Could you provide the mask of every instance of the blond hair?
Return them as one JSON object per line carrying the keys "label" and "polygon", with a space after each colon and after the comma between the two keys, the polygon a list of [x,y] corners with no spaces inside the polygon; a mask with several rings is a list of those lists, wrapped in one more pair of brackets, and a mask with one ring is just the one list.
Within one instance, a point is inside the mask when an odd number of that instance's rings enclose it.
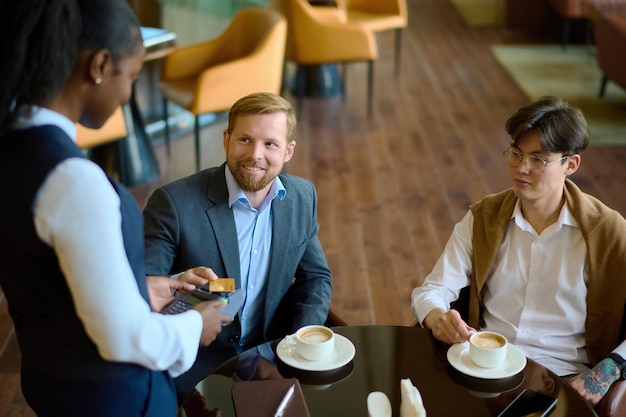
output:
{"label": "blond hair", "polygon": [[227,132],[231,134],[234,128],[235,122],[237,117],[242,114],[268,114],[282,112],[286,114],[287,118],[287,142],[292,141],[297,123],[294,110],[289,102],[281,96],[266,92],[258,92],[247,95],[241,98],[234,103],[229,111]]}

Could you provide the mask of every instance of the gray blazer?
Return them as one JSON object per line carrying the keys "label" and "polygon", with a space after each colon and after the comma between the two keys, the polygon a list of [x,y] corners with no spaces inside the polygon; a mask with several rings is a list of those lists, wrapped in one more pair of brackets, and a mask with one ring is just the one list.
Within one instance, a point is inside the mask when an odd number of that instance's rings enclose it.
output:
{"label": "gray blazer", "polygon": [[[147,275],[171,275],[199,265],[212,268],[219,277],[234,277],[239,288],[241,284],[237,233],[232,210],[228,206],[228,194],[223,166],[207,169],[157,189],[150,198],[144,211],[145,226],[146,270]],[[301,178],[285,174],[279,174],[287,192],[284,200],[274,199],[272,203],[273,216],[271,258],[269,265],[263,327],[263,342],[293,332],[303,325],[324,323],[329,309],[332,288],[331,273],[317,235],[319,227],[317,220],[317,198],[313,184]],[[226,327],[220,336],[221,342],[238,343],[240,328],[237,317],[234,323]]]}

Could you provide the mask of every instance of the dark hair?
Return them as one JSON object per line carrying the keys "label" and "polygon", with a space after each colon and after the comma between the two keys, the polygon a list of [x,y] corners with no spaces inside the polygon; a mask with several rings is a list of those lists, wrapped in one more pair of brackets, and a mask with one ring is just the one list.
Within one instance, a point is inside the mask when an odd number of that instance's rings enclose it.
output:
{"label": "dark hair", "polygon": [[229,111],[227,132],[232,133],[237,117],[242,114],[264,114],[277,113],[281,112],[286,114],[287,118],[287,142],[293,140],[293,136],[296,128],[297,123],[295,113],[290,103],[282,97],[272,93],[264,92],[253,93],[241,98],[234,103]]}
{"label": "dark hair", "polygon": [[0,48],[0,131],[6,129],[15,118],[14,109],[22,103],[40,104],[52,99],[60,90],[69,77],[77,56],[78,46],[76,41],[80,33],[80,14],[76,0],[56,0],[52,1],[30,0],[11,1],[2,1],[0,8],[0,38],[4,40]]}
{"label": "dark hair", "polygon": [[47,103],[56,96],[68,80],[74,67],[80,49],[108,49],[115,64],[125,54],[133,53],[141,38],[138,20],[125,0],[7,0],[0,3],[0,39],[4,40],[0,46],[0,132],[5,131],[16,118],[16,109],[25,104],[40,105]]}
{"label": "dark hair", "polygon": [[77,0],[81,10],[82,19],[84,23],[79,40],[79,49],[89,49],[93,50],[106,49],[111,53],[112,59],[116,65],[125,56],[134,55],[141,45],[141,36],[138,19],[128,4],[126,0]]}
{"label": "dark hair", "polygon": [[589,141],[588,126],[583,113],[579,108],[572,106],[560,98],[552,96],[545,96],[532,103],[517,110],[506,122],[505,127],[507,132],[513,140],[513,145],[517,145],[521,137],[526,133],[535,129],[539,134],[542,150],[553,153],[561,153],[565,155],[580,154],[586,149]]}

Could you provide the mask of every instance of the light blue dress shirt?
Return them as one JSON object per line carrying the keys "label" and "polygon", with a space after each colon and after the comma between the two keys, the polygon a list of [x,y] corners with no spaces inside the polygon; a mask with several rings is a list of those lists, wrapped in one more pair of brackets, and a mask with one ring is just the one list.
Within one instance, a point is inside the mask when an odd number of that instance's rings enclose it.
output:
{"label": "light blue dress shirt", "polygon": [[240,341],[240,345],[244,346],[259,336],[262,328],[269,264],[271,253],[272,231],[272,222],[273,216],[271,206],[273,200],[277,197],[281,200],[286,196],[286,190],[280,179],[277,176],[259,210],[252,207],[244,192],[236,182],[229,168],[225,165],[225,175],[229,198],[228,205],[233,211],[236,226],[240,261],[241,287],[245,292],[245,300],[240,315],[242,334]]}

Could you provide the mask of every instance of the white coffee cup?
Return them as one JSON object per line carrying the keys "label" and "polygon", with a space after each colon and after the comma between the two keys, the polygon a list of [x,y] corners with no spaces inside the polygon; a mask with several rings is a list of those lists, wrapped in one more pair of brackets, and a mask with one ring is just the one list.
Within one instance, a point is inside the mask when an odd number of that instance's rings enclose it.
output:
{"label": "white coffee cup", "polygon": [[507,339],[502,335],[498,333],[489,331],[482,331],[474,334],[470,337],[469,348],[469,354],[472,361],[478,366],[485,368],[494,368],[500,366],[505,360],[507,353]]}
{"label": "white coffee cup", "polygon": [[334,333],[330,328],[320,325],[309,325],[301,328],[293,334],[286,336],[286,342],[289,347],[292,348],[305,359],[313,361],[317,361],[325,359],[333,352],[334,346]]}

